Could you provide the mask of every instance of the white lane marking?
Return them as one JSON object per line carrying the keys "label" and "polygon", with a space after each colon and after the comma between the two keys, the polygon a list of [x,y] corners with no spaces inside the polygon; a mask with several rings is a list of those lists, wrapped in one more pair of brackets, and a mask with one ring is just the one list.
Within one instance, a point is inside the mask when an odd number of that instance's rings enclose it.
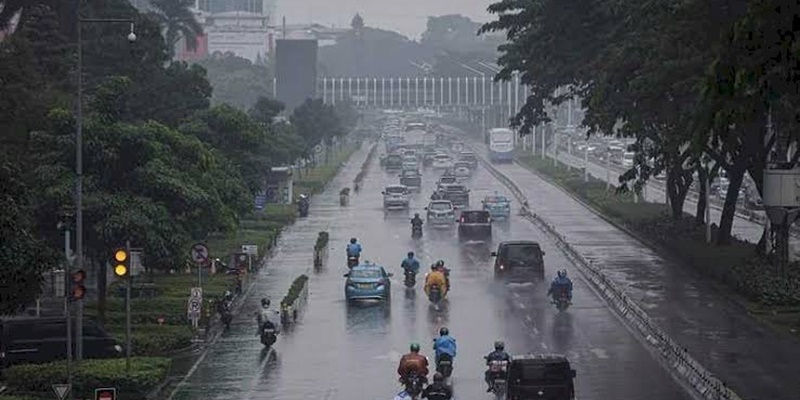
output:
{"label": "white lane marking", "polygon": [[394,350],[392,350],[388,352],[389,353],[379,355],[374,357],[374,359],[383,360],[388,360],[392,362],[398,362],[402,356],[402,354]]}
{"label": "white lane marking", "polygon": [[520,294],[516,292],[513,292],[513,296],[516,298],[520,298]]}
{"label": "white lane marking", "polygon": [[519,308],[524,309],[527,307],[522,303],[520,301],[518,304]]}
{"label": "white lane marking", "polygon": [[526,317],[525,317],[528,322],[532,322],[532,317],[530,315],[526,315]]}
{"label": "white lane marking", "polygon": [[548,351],[548,347],[546,343],[545,342],[541,342],[541,344],[542,348],[546,351]]}
{"label": "white lane marking", "polygon": [[534,334],[538,336],[539,335],[539,331],[538,328],[534,327],[532,327],[532,330]]}
{"label": "white lane marking", "polygon": [[608,359],[609,357],[607,353],[604,349],[600,348],[593,348],[589,351],[596,357],[602,359]]}

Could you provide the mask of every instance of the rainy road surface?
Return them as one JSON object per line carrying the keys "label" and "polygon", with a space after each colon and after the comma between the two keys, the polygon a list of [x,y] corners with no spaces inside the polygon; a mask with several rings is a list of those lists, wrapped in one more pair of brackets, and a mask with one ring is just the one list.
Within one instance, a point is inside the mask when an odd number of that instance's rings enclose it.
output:
{"label": "rainy road surface", "polygon": [[[682,346],[706,368],[717,375],[741,396],[748,399],[797,400],[800,389],[800,381],[796,378],[800,365],[800,343],[795,339],[775,332],[763,326],[751,317],[735,302],[727,298],[703,277],[690,269],[664,259],[640,242],[618,229],[566,195],[564,191],[550,184],[526,168],[516,164],[495,165],[498,170],[517,184],[526,196],[533,211],[541,215],[583,255],[594,263],[646,311],[672,339]],[[486,148],[482,143],[470,141],[475,150],[485,154]],[[452,133],[464,135],[461,131],[453,129]]]}
{"label": "rainy road surface", "polygon": [[[426,228],[423,241],[410,240],[409,212],[383,212],[380,191],[384,185],[397,182],[396,174],[385,173],[374,163],[359,194],[352,197],[350,207],[340,208],[336,192],[351,182],[366,154],[358,153],[325,193],[314,198],[309,218],[287,229],[280,240],[279,249],[261,275],[242,313],[176,391],[174,399],[391,399],[400,388],[395,371],[400,356],[412,341],[421,343],[424,353],[432,359],[431,342],[440,327],[447,325],[458,341],[459,348],[452,380],[457,399],[486,399],[482,356],[490,351],[495,340],[502,339],[511,353],[565,353],[577,371],[576,390],[579,399],[652,400],[689,398],[673,380],[574,272],[575,305],[560,315],[545,298],[545,286],[505,286],[494,283],[491,276],[491,246],[474,244],[460,246],[455,238],[455,230],[436,232]],[[395,274],[389,306],[379,304],[347,306],[343,298],[344,244],[354,235],[365,245],[362,260],[371,260],[386,265]],[[270,296],[275,303],[283,296],[293,278],[303,272],[311,273],[309,303],[300,323],[280,336],[272,352],[265,352],[256,335],[252,315],[261,296]],[[418,279],[416,291],[405,290],[398,264],[409,249],[421,255],[424,266],[441,257],[452,270],[452,289],[447,306],[438,311],[429,306]],[[508,222],[494,224],[494,244],[503,239],[533,239],[543,244],[547,276],[553,276],[558,268],[571,268],[554,244],[526,221],[515,218]],[[311,250],[318,231],[331,231],[331,249],[328,264],[319,272],[310,271]],[[468,181],[474,206],[487,194],[505,189],[484,170],[480,170]],[[411,209],[421,211],[438,173],[425,169],[422,194],[414,196]]]}

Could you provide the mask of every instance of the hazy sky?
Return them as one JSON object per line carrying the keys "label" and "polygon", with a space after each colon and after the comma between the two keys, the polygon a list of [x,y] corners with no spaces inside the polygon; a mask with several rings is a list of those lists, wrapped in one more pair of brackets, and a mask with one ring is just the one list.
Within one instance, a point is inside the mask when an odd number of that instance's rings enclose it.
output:
{"label": "hazy sky", "polygon": [[396,31],[413,38],[418,38],[420,34],[424,32],[428,15],[461,14],[479,22],[484,22],[491,19],[491,15],[487,13],[486,9],[493,0],[277,0],[278,14],[278,23],[283,15],[289,24],[314,22],[326,25],[335,25],[339,27],[349,26],[352,16],[358,11],[364,18],[366,25]]}

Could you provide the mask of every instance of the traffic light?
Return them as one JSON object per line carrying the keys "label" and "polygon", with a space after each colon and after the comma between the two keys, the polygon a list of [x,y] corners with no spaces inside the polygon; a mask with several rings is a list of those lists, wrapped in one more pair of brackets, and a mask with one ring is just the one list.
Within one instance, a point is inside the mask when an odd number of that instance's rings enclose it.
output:
{"label": "traffic light", "polygon": [[125,278],[129,277],[130,271],[130,252],[125,248],[119,248],[114,251],[113,261],[114,271],[116,276],[121,278]]}
{"label": "traffic light", "polygon": [[85,282],[86,274],[84,270],[77,270],[72,275],[72,282],[70,294],[70,298],[72,301],[81,300],[85,297],[86,291]]}

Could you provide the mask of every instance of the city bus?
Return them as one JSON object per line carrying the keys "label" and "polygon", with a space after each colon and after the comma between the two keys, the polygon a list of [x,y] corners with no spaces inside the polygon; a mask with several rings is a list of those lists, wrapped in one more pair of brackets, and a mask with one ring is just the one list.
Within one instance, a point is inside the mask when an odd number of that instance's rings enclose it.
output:
{"label": "city bus", "polygon": [[510,129],[504,128],[495,128],[488,131],[489,141],[489,158],[492,163],[513,162],[513,137],[514,133]]}

